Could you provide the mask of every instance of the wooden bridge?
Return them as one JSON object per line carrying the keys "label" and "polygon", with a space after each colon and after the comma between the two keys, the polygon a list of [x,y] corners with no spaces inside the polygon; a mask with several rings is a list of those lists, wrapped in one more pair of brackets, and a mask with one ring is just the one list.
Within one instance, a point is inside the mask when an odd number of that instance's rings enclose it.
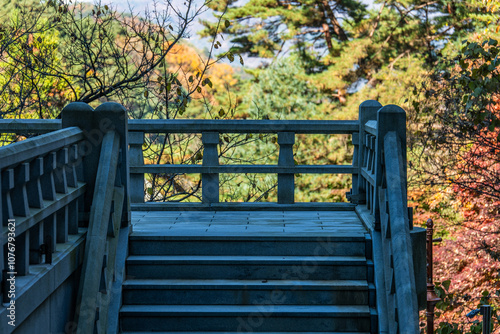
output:
{"label": "wooden bridge", "polygon": [[[359,106],[359,121],[128,120],[126,110],[116,103],[105,103],[94,110],[84,103],[72,103],[62,110],[62,120],[0,120],[0,133],[38,134],[38,136],[0,148],[2,236],[0,249],[3,305],[0,309],[0,333],[61,333],[230,332],[419,333],[418,310],[425,308],[425,230],[413,226],[411,210],[407,207],[405,112],[395,105],[381,106],[377,101],[367,101]],[[220,165],[218,157],[219,135],[224,133],[269,133],[278,135],[279,157],[277,165]],[[153,133],[202,133],[203,163],[199,165],[145,165],[143,155],[144,135]],[[351,134],[354,151],[352,165],[294,165],[293,148],[296,134]],[[274,173],[278,175],[278,199],[276,203],[219,203],[219,177],[220,173]],[[202,203],[144,203],[144,173],[200,173],[202,180]],[[294,200],[294,176],[299,173],[327,174],[339,173],[352,174],[352,188],[348,195],[349,203],[299,203]]]}

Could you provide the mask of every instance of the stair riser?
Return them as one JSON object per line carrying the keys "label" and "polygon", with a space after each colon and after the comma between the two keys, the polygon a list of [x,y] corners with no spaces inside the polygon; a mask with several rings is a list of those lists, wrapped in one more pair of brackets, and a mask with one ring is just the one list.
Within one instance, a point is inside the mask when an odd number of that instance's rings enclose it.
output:
{"label": "stair riser", "polygon": [[304,331],[308,332],[315,331],[319,332],[324,331],[369,331],[370,325],[370,321],[369,316],[346,315],[345,317],[298,317],[283,315],[275,315],[271,313],[261,313],[258,312],[237,316],[171,316],[167,314],[154,316],[138,316],[130,314],[122,314],[120,321],[121,328],[125,328],[129,331],[198,331],[235,331],[242,332],[287,331]]}
{"label": "stair riser", "polygon": [[131,240],[129,249],[130,255],[257,255],[278,256],[282,255],[295,256],[329,256],[333,255],[340,256],[365,256],[365,240],[348,242],[332,241],[325,239],[320,240],[303,242],[293,241],[259,241],[237,240],[184,241],[174,240]]}
{"label": "stair riser", "polygon": [[255,264],[237,264],[233,265],[223,264],[168,264],[128,263],[126,271],[128,278],[175,279],[245,279],[250,280],[254,279],[263,280],[345,280],[362,280],[366,279],[367,270],[365,265],[316,265],[313,263],[306,263],[302,265],[276,264],[269,265]]}
{"label": "stair riser", "polygon": [[204,305],[257,305],[270,303],[281,305],[366,305],[368,302],[368,290],[312,290],[298,286],[294,289],[284,289],[277,287],[276,289],[264,290],[247,289],[243,287],[232,289],[209,289],[205,290],[199,289],[177,290],[139,289],[123,289],[123,304],[130,305],[189,305],[193,304]]}

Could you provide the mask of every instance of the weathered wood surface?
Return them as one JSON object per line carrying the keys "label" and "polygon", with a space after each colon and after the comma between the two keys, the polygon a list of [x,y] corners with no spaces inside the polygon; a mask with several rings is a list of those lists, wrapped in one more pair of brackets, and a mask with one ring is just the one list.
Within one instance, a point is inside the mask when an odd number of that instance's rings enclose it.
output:
{"label": "weathered wood surface", "polygon": [[[136,131],[148,133],[200,133],[204,131],[215,131],[229,133],[274,133],[283,131],[288,132],[302,133],[337,134],[347,134],[357,132],[359,128],[359,121],[342,121],[338,120],[326,121],[320,121],[310,120],[306,121],[298,120],[294,121],[250,120],[178,120],[128,120],[128,125],[129,131]],[[60,130],[62,126],[60,119],[52,120],[18,120],[2,119],[0,122],[0,133],[46,133]]]}
{"label": "weathered wood surface", "polygon": [[88,230],[80,286],[77,303],[77,333],[82,334],[88,334],[93,333],[95,324],[96,310],[98,307],[98,296],[99,290],[102,280],[101,273],[103,269],[103,264],[108,231],[118,163],[120,144],[120,139],[118,135],[115,131],[109,131],[104,136],[101,149],[99,163],[96,180]]}
{"label": "weathered wood surface", "polygon": [[281,204],[270,202],[233,202],[209,203],[211,204],[196,202],[150,202],[146,203],[131,204],[131,209],[135,211],[175,211],[179,210],[186,211],[246,211],[250,210],[259,211],[354,211],[356,205],[349,203],[344,203],[318,202],[314,203],[306,202],[296,202],[293,204]]}
{"label": "weathered wood surface", "polygon": [[325,235],[337,236],[357,234],[364,235],[367,231],[354,211],[339,211],[335,212],[323,211],[274,211],[270,212],[248,211],[220,211],[212,212],[166,211],[132,211],[132,223],[134,233],[152,233],[156,235],[184,235],[188,236],[201,235],[250,235],[254,234],[263,235],[316,235],[320,236]]}
{"label": "weathered wood surface", "polygon": [[385,255],[386,261],[391,262],[386,264],[386,272],[390,267],[394,268],[392,273],[387,272],[386,279],[386,288],[389,293],[394,294],[394,306],[397,310],[399,322],[399,333],[417,333],[419,329],[418,308],[413,261],[413,256],[408,217],[406,187],[406,166],[403,161],[403,151],[398,133],[391,131],[384,137],[385,161],[386,192],[388,208],[388,217],[382,221],[382,236],[388,239],[390,248]]}
{"label": "weathered wood surface", "polygon": [[60,119],[51,120],[43,119],[0,119],[0,133],[9,133],[26,134],[35,133],[39,134],[51,132],[56,131],[61,129],[62,123]]}
{"label": "weathered wood surface", "polygon": [[304,134],[348,134],[359,131],[359,121],[339,121],[333,120],[329,121],[309,120],[186,120],[182,120],[176,119],[174,120],[129,120],[129,131],[137,131],[149,133],[199,133],[203,132],[236,133],[266,133],[289,132]]}
{"label": "weathered wood surface", "polygon": [[174,165],[156,164],[154,165],[132,166],[130,168],[130,174],[157,173],[175,173],[179,174],[186,173],[248,173],[282,173],[286,174],[289,173],[293,174],[304,173],[327,174],[357,174],[357,168],[350,165],[293,165],[289,166],[273,165],[223,165],[215,166],[193,165]]}
{"label": "weathered wood surface", "polygon": [[61,148],[67,146],[74,144],[83,139],[83,134],[81,130],[75,127],[64,129],[32,138],[10,145],[4,146],[0,148],[0,169],[4,169],[11,166],[15,166],[22,162],[30,160]]}

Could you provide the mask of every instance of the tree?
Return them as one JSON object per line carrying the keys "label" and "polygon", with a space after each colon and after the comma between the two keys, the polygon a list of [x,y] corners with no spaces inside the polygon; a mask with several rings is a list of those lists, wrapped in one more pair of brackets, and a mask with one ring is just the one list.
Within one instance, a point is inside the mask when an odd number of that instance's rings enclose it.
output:
{"label": "tree", "polygon": [[[175,50],[186,35],[190,25],[206,7],[206,2],[197,8],[191,0],[185,2],[185,6],[178,9],[168,0],[164,11],[156,7],[140,16],[133,13],[127,14],[119,13],[108,6],[98,3],[92,6],[84,3],[72,4],[53,0],[39,4],[35,2],[27,6],[4,0],[9,5],[18,8],[14,14],[10,13],[11,21],[2,25],[0,67],[7,79],[0,88],[0,95],[11,96],[13,91],[23,96],[17,99],[3,99],[2,112],[10,117],[16,117],[31,112],[35,108],[41,110],[45,108],[45,100],[40,87],[51,81],[64,86],[66,101],[78,101],[91,103],[104,99],[112,99],[125,105],[134,104],[133,100],[142,95],[147,98],[149,89],[156,87],[169,91],[168,100],[177,100],[176,105],[181,109],[185,109],[190,98],[200,87],[211,83],[206,76],[208,69],[220,59],[208,53],[198,69],[198,74],[193,80],[182,85],[178,78],[183,74],[178,72],[168,73],[167,55]],[[39,48],[44,43],[52,48]]]}
{"label": "tree", "polygon": [[[312,0],[300,1],[278,1],[252,0],[244,3],[229,0],[210,4],[211,8],[219,11],[227,10],[226,17],[235,23],[225,32],[234,44],[233,50],[252,56],[271,57],[290,51],[299,55],[304,62],[311,82],[323,93],[327,94],[329,102],[339,108],[355,106],[349,100],[358,100],[355,96],[362,86],[371,91],[362,93],[369,98],[385,97],[396,77],[403,78],[408,70],[416,74],[415,81],[423,74],[427,65],[432,65],[446,40],[454,40],[486,25],[490,21],[496,20],[494,13],[485,12],[486,5],[479,1],[454,1],[444,0],[427,2],[418,0],[400,1],[375,1],[376,5],[369,10],[362,1],[351,0],[335,1]],[[401,87],[398,95],[392,94],[392,103],[403,103],[406,90],[416,82],[408,82],[407,86]],[[212,33],[215,25],[205,21],[205,34]]]}

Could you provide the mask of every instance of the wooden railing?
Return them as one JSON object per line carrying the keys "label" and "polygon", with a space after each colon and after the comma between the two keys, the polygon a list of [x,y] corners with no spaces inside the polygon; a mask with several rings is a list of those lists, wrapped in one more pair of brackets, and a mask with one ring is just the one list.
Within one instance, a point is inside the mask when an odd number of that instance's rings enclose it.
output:
{"label": "wooden railing", "polygon": [[[375,282],[377,294],[377,307],[379,314],[379,331],[389,333],[419,333],[418,311],[420,306],[417,293],[425,296],[425,256],[421,254],[415,258],[414,243],[417,247],[424,242],[425,230],[421,229],[412,238],[412,216],[407,204],[406,137],[406,113],[398,106],[390,105],[383,107],[371,100],[360,105],[360,124],[359,153],[360,174],[357,185],[353,184],[352,198],[359,204],[355,209],[371,231],[375,269]],[[415,275],[416,271],[418,275],[418,280]]]}
{"label": "wooden railing", "polygon": [[[3,301],[16,306],[15,326],[5,321],[0,322],[0,333],[10,333],[31,316],[38,307],[52,308],[56,300],[62,309],[47,311],[50,316],[43,325],[32,321],[22,327],[27,332],[42,332],[75,330],[79,333],[94,333],[95,326],[102,333],[107,332],[107,321],[110,288],[115,274],[115,260],[118,231],[121,225],[129,222],[129,202],[127,198],[128,170],[127,129],[126,110],[118,104],[106,103],[94,110],[86,104],[76,103],[67,106],[62,112],[62,121],[15,121],[5,120],[1,133],[41,133],[54,131],[0,148],[1,202],[3,227],[0,251],[0,268],[2,272]],[[6,308],[0,308],[3,317],[13,312]],[[56,330],[52,323],[62,323],[63,327]],[[70,308],[75,306],[74,296],[78,296],[76,312]],[[81,266],[81,279],[74,277]],[[13,284],[12,276],[18,280]],[[45,264],[41,263],[45,254]]]}
{"label": "wooden railing", "polygon": [[[3,303],[15,303],[17,325],[24,321],[52,292],[42,287],[44,283],[34,282],[27,286],[23,284],[34,271],[43,280],[44,274],[51,275],[60,262],[59,254],[64,251],[72,252],[82,248],[83,233],[78,226],[78,214],[81,199],[87,187],[77,169],[82,156],[79,147],[84,138],[82,131],[74,127],[70,127],[0,148],[2,232],[0,247],[0,267],[2,271]],[[78,265],[78,256],[72,266],[60,275],[56,275],[51,279],[54,285],[61,284]],[[0,327],[0,332],[9,333],[16,328],[2,321]],[[30,286],[40,290],[35,299],[25,293]],[[56,248],[56,244],[65,246]],[[2,319],[7,319],[3,313]]]}
{"label": "wooden railing", "polygon": [[[378,313],[378,331],[390,333],[418,333],[418,310],[417,293],[421,282],[425,298],[425,252],[421,255],[423,261],[414,259],[420,255],[413,245],[419,237],[412,226],[412,218],[407,206],[406,193],[406,126],[405,113],[401,108],[391,105],[383,107],[376,101],[366,101],[359,106],[359,121],[339,121],[201,120],[128,120],[128,127],[122,116],[122,124],[117,130],[122,154],[130,154],[122,160],[130,162],[119,166],[116,179],[121,179],[124,193],[129,194],[135,209],[169,208],[198,209],[274,209],[291,210],[298,209],[355,210],[370,232],[373,245],[374,281],[376,288],[376,306]],[[227,133],[244,133],[277,134],[279,149],[277,165],[220,165],[218,149],[220,135]],[[351,134],[354,147],[352,165],[295,165],[293,149],[296,134]],[[201,134],[203,154],[202,164],[166,164],[144,165],[143,149],[145,134],[165,134],[192,133]],[[220,173],[274,173],[278,175],[278,203],[219,203],[219,177]],[[200,173],[202,180],[202,203],[188,203],[184,206],[176,203],[144,203],[145,177],[147,173],[179,174],[184,173]],[[304,206],[294,202],[295,175],[300,173],[312,173],[316,174],[341,173],[352,175],[352,188],[348,195],[349,203],[308,203]],[[94,111],[84,104],[73,104],[74,116],[58,121],[20,121],[0,120],[0,132],[21,133],[42,133],[55,130],[59,127],[78,125],[89,142],[107,132],[105,150],[116,156],[116,138],[108,130],[95,133],[95,129],[102,127],[103,123],[94,119]],[[96,183],[105,185],[106,196],[94,191],[94,182],[88,184],[82,202],[82,207],[90,209],[89,201],[105,196],[101,202],[110,207],[109,199],[120,192],[103,180]],[[113,207],[123,213],[122,221],[129,221],[128,201],[115,198]],[[94,181],[97,174],[97,164],[116,160],[93,155],[85,158],[94,165]],[[90,220],[111,215],[104,206],[91,208]],[[95,272],[105,261],[96,263],[86,263],[85,272]],[[92,168],[82,170],[83,179],[91,179]],[[95,246],[87,245],[87,249],[102,249],[101,239]],[[104,227],[98,224],[96,235],[103,235]],[[96,282],[101,280],[88,278],[94,292]],[[112,125],[117,122],[116,116],[112,116]],[[121,201],[124,210],[115,205]],[[422,282],[414,274],[423,275]],[[84,296],[96,294],[84,292]],[[89,304],[95,306],[93,298]],[[423,234],[425,250],[425,230]],[[95,319],[94,313],[89,319]]]}
{"label": "wooden railing", "polygon": [[[202,207],[213,206],[219,202],[219,173],[263,173],[270,174],[274,173],[278,175],[278,195],[277,204],[295,204],[294,196],[295,186],[294,175],[300,173],[325,174],[329,173],[358,175],[358,166],[352,165],[295,165],[293,149],[296,134],[354,134],[359,130],[359,123],[355,121],[286,121],[252,120],[129,120],[130,153],[131,163],[130,169],[131,177],[131,203],[144,203],[144,173],[200,173],[202,178]],[[218,147],[221,135],[227,133],[243,133],[278,134],[279,155],[277,165],[219,165]],[[201,165],[174,164],[150,165],[144,165],[143,148],[145,133],[164,133],[168,134],[189,133],[200,133],[203,146],[203,160]],[[197,205],[189,202],[188,207],[194,210]],[[235,207],[224,202],[224,206]]]}

